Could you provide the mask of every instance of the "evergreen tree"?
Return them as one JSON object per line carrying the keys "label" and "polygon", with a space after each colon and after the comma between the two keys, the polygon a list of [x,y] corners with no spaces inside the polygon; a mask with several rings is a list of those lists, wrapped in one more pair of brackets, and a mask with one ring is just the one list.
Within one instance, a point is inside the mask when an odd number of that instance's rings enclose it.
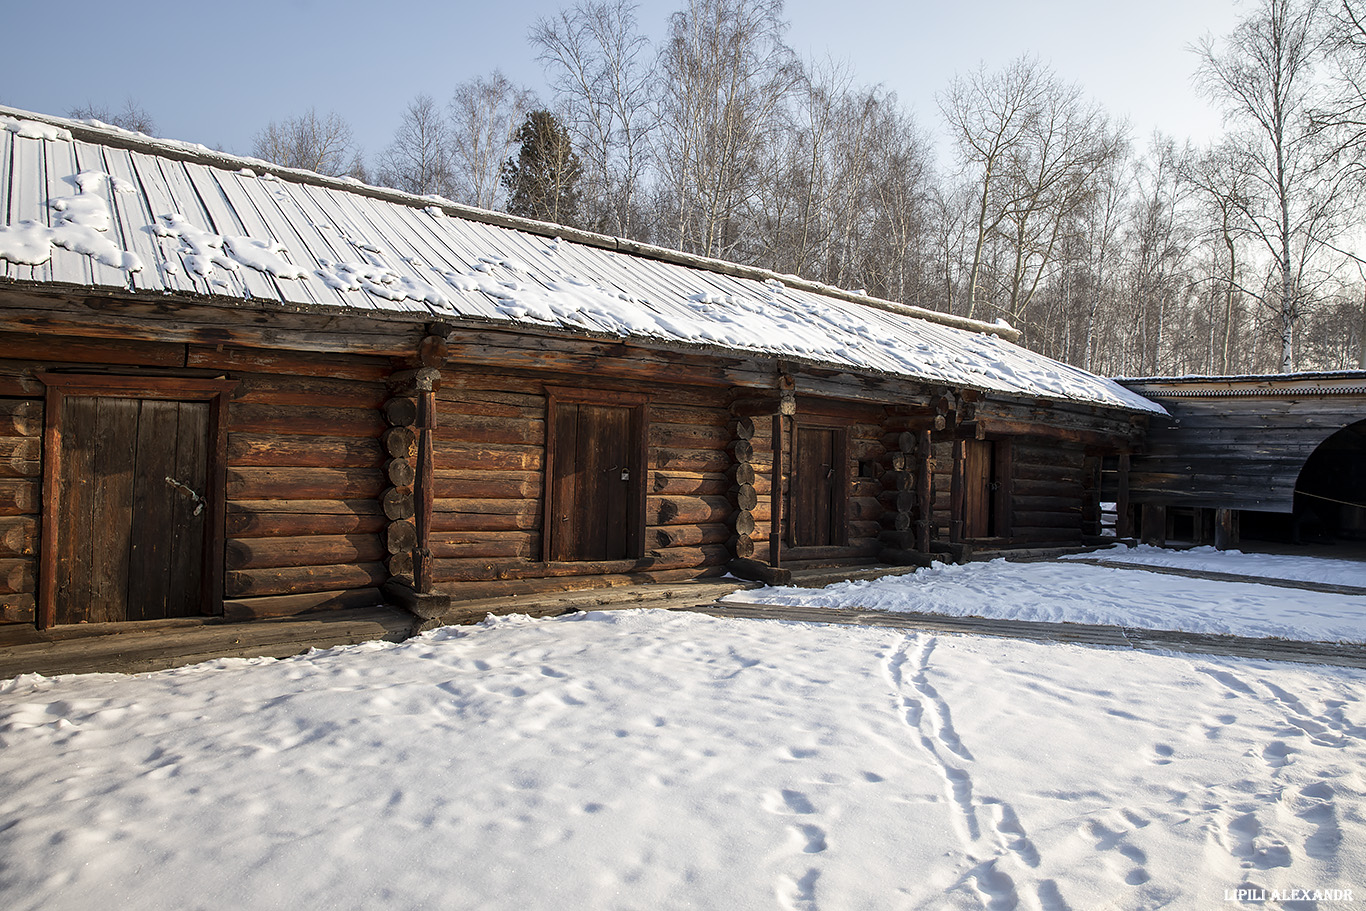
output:
{"label": "evergreen tree", "polygon": [[577,226],[578,222],[582,168],[567,131],[550,111],[537,110],[530,113],[513,138],[521,146],[516,156],[507,160],[503,166],[501,179],[508,196],[507,211],[511,214],[569,226]]}

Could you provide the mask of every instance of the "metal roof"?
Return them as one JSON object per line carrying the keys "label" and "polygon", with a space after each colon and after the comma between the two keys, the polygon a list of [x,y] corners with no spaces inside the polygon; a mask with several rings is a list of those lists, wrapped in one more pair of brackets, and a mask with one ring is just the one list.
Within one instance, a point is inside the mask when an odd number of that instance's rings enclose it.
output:
{"label": "metal roof", "polygon": [[1000,336],[1014,331],[865,297],[792,277],[701,258],[299,171],[107,127],[0,107],[0,278],[17,283],[115,289],[147,295],[194,294],[288,308],[382,312],[450,322],[533,326],[567,333],[708,346],[975,389],[1160,413],[1162,407],[1119,385],[1023,348]]}

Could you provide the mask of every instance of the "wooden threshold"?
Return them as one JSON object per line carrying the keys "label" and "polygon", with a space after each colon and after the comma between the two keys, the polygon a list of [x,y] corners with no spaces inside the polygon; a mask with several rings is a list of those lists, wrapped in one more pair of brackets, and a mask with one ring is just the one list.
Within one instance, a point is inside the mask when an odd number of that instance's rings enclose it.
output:
{"label": "wooden threshold", "polygon": [[419,621],[408,612],[392,608],[369,608],[333,611],[288,618],[229,624],[215,618],[70,625],[41,631],[28,627],[20,631],[5,630],[0,642],[0,679],[31,673],[46,675],[105,672],[140,673],[228,657],[287,657],[315,648],[326,648],[375,640],[401,641],[413,634]]}

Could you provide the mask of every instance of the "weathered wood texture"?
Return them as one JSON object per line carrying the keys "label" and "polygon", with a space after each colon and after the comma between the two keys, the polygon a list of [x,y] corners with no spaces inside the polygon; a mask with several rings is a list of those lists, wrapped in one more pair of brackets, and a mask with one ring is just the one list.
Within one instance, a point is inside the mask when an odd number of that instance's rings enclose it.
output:
{"label": "weathered wood texture", "polygon": [[[995,453],[996,516],[990,541],[1000,547],[1080,544],[1083,527],[1083,505],[1086,495],[1083,485],[1085,450],[1081,444],[1020,437],[1009,439],[1008,458],[1002,459],[1002,452]],[[949,540],[954,505],[952,495],[953,441],[937,437],[932,445],[933,467],[934,538]],[[964,540],[972,541],[983,520],[980,499],[975,503],[979,513],[964,533]],[[988,467],[983,450],[965,469],[977,476]],[[964,497],[962,509],[974,503],[971,497]],[[959,483],[974,484],[971,478]]]}
{"label": "weathered wood texture", "polygon": [[[1131,459],[1130,494],[1133,504],[1160,503],[1176,506],[1210,507],[1288,513],[1293,512],[1295,484],[1305,463],[1316,448],[1336,432],[1366,417],[1366,377],[1357,374],[1303,379],[1267,377],[1239,378],[1215,381],[1131,381],[1125,385],[1167,407],[1174,420],[1154,419],[1146,446]],[[1113,499],[1116,491],[1107,485],[1104,498]]]}
{"label": "weathered wood texture", "polygon": [[[437,399],[437,440],[434,450],[436,496],[432,524],[433,580],[438,590],[458,596],[463,583],[625,573],[649,577],[720,574],[729,558],[730,521],[736,509],[731,495],[730,416],[717,389],[669,384],[644,387],[634,384],[584,386],[582,379],[561,374],[534,377],[447,364]],[[557,464],[555,521],[569,525],[596,512],[613,517],[605,534],[583,539],[558,533],[557,554],[546,553],[545,512],[547,449],[550,433],[558,433],[552,446]],[[618,438],[632,426],[626,414],[643,391],[651,397],[645,408],[645,478],[636,480],[629,472],[630,450],[641,442]],[[640,557],[632,557],[627,533],[628,495],[643,484],[644,521]],[[582,489],[572,477],[576,467],[612,482],[584,503],[573,498]],[[547,427],[548,383],[556,392],[557,410],[556,427]],[[576,437],[586,429],[601,445],[579,446]],[[589,402],[574,403],[574,386],[584,390]],[[598,465],[595,452],[617,454]]]}
{"label": "weathered wood texture", "polygon": [[384,535],[389,525],[379,497],[389,484],[382,436],[387,426],[382,409],[389,396],[384,383],[390,371],[387,360],[371,357],[224,348],[191,348],[190,359],[197,365],[228,371],[241,381],[228,415],[225,613],[237,619],[283,616],[310,611],[340,609],[377,601],[377,589],[386,580]]}
{"label": "weathered wood texture", "polygon": [[41,397],[27,398],[0,398],[0,623],[34,623],[39,529],[41,509],[40,486],[44,403]]}

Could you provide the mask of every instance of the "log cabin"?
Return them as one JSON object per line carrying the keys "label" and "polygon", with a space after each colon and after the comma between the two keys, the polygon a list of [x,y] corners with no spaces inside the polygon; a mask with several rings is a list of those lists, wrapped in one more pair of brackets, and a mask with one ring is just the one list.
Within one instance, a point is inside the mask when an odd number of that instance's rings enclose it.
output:
{"label": "log cabin", "polygon": [[1158,406],[1128,389],[1019,347],[1014,329],[880,300],[789,276],[281,167],[106,126],[0,107],[0,541],[0,622],[38,628],[174,617],[269,618],[389,602],[429,620],[458,616],[461,601],[490,595],[734,574],[781,582],[797,567],[914,563],[984,551],[1080,545],[1099,530],[1100,459],[1134,450]]}
{"label": "log cabin", "polygon": [[1132,458],[1128,479],[1130,513],[1121,519],[1145,542],[1163,544],[1176,540],[1225,548],[1238,547],[1245,526],[1254,536],[1298,542],[1307,537],[1345,544],[1366,539],[1366,371],[1217,377],[1194,376],[1121,380],[1127,387],[1164,406],[1169,416],[1154,420],[1144,449]]}

